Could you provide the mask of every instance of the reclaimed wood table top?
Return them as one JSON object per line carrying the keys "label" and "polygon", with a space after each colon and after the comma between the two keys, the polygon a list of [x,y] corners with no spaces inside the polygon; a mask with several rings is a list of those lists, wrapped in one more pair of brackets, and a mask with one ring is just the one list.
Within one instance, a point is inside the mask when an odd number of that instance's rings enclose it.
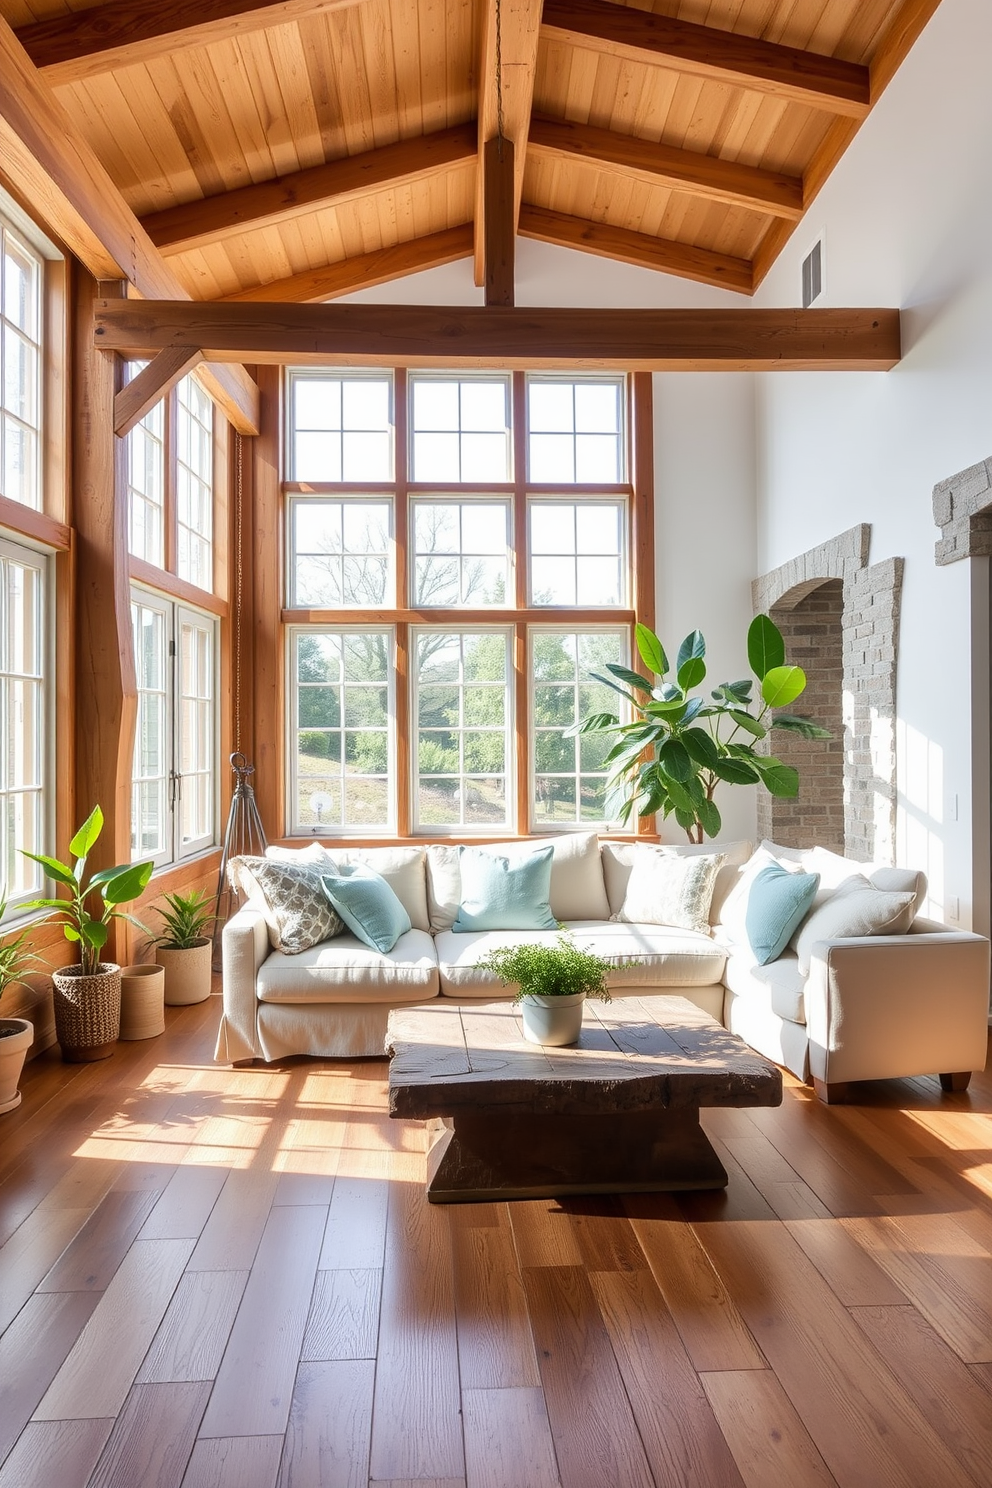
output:
{"label": "reclaimed wood table top", "polygon": [[438,1002],[391,1011],[385,1047],[392,1056],[389,1074],[390,1115],[422,1119],[485,1108],[523,1114],[604,1114],[666,1109],[780,1104],[782,1096],[782,1072],[686,998],[662,996],[616,998],[609,1004],[587,1001],[579,1043],[565,1048],[540,1047],[524,1041],[519,1010],[510,1002],[475,1004]]}

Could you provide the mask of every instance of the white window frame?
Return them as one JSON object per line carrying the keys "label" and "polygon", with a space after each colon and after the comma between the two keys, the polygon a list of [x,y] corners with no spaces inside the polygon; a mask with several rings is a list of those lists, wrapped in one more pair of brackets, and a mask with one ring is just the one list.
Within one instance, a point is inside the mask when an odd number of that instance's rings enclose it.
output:
{"label": "white window frame", "polygon": [[344,462],[342,449],[342,478],[319,481],[311,477],[301,478],[297,473],[295,390],[299,384],[308,381],[388,381],[388,430],[389,444],[388,475],[373,483],[387,487],[394,484],[396,471],[396,402],[395,379],[392,368],[346,368],[328,366],[288,367],[285,380],[284,434],[285,452],[283,466],[291,483],[298,483],[307,489],[322,490],[327,486],[348,487],[363,484],[344,477]]}
{"label": "white window frame", "polygon": [[[381,493],[342,491],[309,494],[291,493],[286,500],[286,523],[284,591],[288,608],[335,610],[346,614],[350,610],[370,607],[340,602],[325,606],[317,606],[311,603],[304,604],[298,598],[296,582],[296,512],[308,505],[332,504],[344,506],[349,504],[364,505],[372,504],[385,505],[388,509],[388,525],[386,547],[386,574],[383,600],[379,602],[379,608],[391,608],[395,589],[396,556],[395,551],[395,496],[385,490]],[[363,556],[341,553],[342,564],[347,556]]]}
{"label": "white window frame", "polygon": [[[167,819],[166,842],[157,852],[149,852],[133,841],[137,823],[132,818],[132,860],[153,861],[156,868],[187,860],[215,847],[219,839],[220,730],[219,693],[219,629],[217,617],[142,586],[132,585],[131,602],[157,612],[165,617],[165,755],[166,773],[165,810]],[[188,841],[183,842],[181,747],[182,684],[181,671],[181,628],[185,619],[211,634],[210,652],[213,692],[211,716],[212,734],[210,753],[213,788],[210,826],[206,832]],[[132,762],[132,816],[134,811],[135,787],[140,783]],[[141,694],[139,689],[139,714],[135,736],[135,757],[139,742]]]}
{"label": "white window frame", "polygon": [[[208,592],[214,589],[214,510],[216,480],[215,463],[215,409],[212,401],[192,374],[188,374],[176,386],[175,425],[176,467],[175,472],[176,536],[176,570],[178,577]],[[185,457],[184,425],[192,428],[194,440],[202,432],[205,436],[208,464],[206,475]],[[183,520],[182,489],[184,477],[188,487],[188,498],[191,506],[194,491],[198,491],[204,502],[206,521],[203,529]],[[199,583],[190,564],[183,562],[183,532],[188,533],[187,554],[195,544],[204,548],[205,583]],[[206,407],[207,423],[202,420],[194,406],[194,400],[198,394]]]}
{"label": "white window frame", "polygon": [[[533,608],[546,608],[534,598],[533,577],[533,552],[531,536],[531,514],[534,506],[562,505],[577,509],[584,505],[593,506],[614,506],[619,508],[620,547],[618,556],[620,597],[618,606],[605,605],[597,606],[577,599],[574,604],[548,604],[547,608],[565,614],[570,610],[624,608],[629,604],[628,590],[632,565],[629,502],[625,495],[606,492],[590,494],[577,485],[571,492],[544,493],[530,490],[527,496],[525,556],[528,604]],[[548,555],[538,554],[537,557],[552,556],[571,558],[577,570],[578,558],[590,556],[576,552],[570,554]]]}
{"label": "white window frame", "polygon": [[[464,433],[494,433],[497,431],[463,430],[461,423],[461,385],[473,382],[502,383],[504,387],[504,404],[506,420],[504,437],[505,453],[504,474],[488,477],[497,484],[513,482],[514,476],[513,401],[512,374],[501,370],[430,369],[410,371],[407,381],[407,458],[410,484],[423,485],[448,484],[430,476],[417,476],[415,455],[415,437],[417,433],[443,432],[457,435],[459,472],[462,466],[462,452],[461,439]],[[416,430],[414,417],[415,387],[428,382],[441,383],[457,383],[459,387],[459,421],[457,429],[442,431]],[[471,490],[480,488],[480,481],[459,475],[458,479],[449,484]]]}
{"label": "white window frame", "polygon": [[[35,419],[33,423],[7,411],[0,398],[0,493],[30,510],[43,510],[44,477],[45,393],[43,377],[44,355],[48,331],[46,317],[45,290],[46,260],[31,234],[22,230],[15,214],[8,209],[8,197],[0,190],[0,273],[2,269],[6,239],[10,239],[17,249],[33,261],[36,273],[37,299],[35,308],[37,339],[32,338],[5,315],[4,288],[0,284],[0,356],[4,355],[4,344],[8,334],[27,341],[33,348],[35,364],[34,397]],[[7,418],[27,431],[33,455],[30,485],[31,499],[25,502],[3,489],[3,473],[5,461],[5,426]],[[4,374],[0,369],[0,385]]]}
{"label": "white window frame", "polygon": [[[626,373],[587,372],[583,373],[557,373],[535,371],[527,373],[525,379],[524,440],[527,486],[539,489],[546,485],[561,486],[565,485],[587,490],[591,487],[622,485],[628,483],[630,466],[628,387]],[[561,481],[553,482],[540,481],[532,478],[530,446],[531,431],[529,390],[533,384],[552,383],[574,387],[584,383],[615,384],[619,391],[619,412],[617,432],[620,467],[615,482],[585,482],[578,478],[578,463],[576,459],[576,479],[572,482]],[[571,432],[573,443],[580,432],[575,428],[573,416],[573,428]],[[535,431],[541,433],[554,431]]]}
{"label": "white window frame", "polygon": [[[506,541],[503,553],[506,570],[505,578],[506,596],[512,595],[514,588],[514,561],[513,544],[514,516],[512,495],[505,493],[489,493],[465,488],[464,492],[446,492],[435,494],[418,491],[410,497],[410,514],[407,570],[408,602],[411,608],[427,610],[457,608],[476,609],[491,608],[495,610],[506,609],[506,599],[502,605],[488,605],[481,601],[471,603],[459,600],[449,605],[417,599],[417,561],[420,554],[416,546],[417,516],[418,508],[430,506],[450,506],[460,510],[475,505],[503,506],[506,514]],[[463,542],[458,552],[429,555],[455,561],[458,566],[460,593],[465,563],[474,558],[496,557],[500,555],[477,554],[465,555]]]}
{"label": "white window frame", "polygon": [[[30,680],[38,682],[37,747],[35,757],[39,778],[37,793],[39,799],[37,851],[44,852],[53,835],[54,819],[54,729],[50,726],[53,715],[54,665],[54,647],[52,555],[43,547],[11,539],[0,533],[0,560],[30,567],[39,574],[39,589],[35,617],[38,632],[37,647],[41,670],[39,676]],[[41,868],[33,864],[33,883],[18,894],[9,894],[3,924],[7,924],[18,917],[24,903],[45,891],[45,881]],[[7,606],[0,607],[0,664],[5,664],[7,649],[6,640]],[[4,875],[5,847],[0,841],[0,898],[7,887]],[[13,793],[4,786],[0,793],[0,812]],[[0,708],[5,736],[10,714],[9,705]],[[4,697],[9,672],[4,669],[0,686],[0,703]],[[0,739],[0,765],[6,764],[6,742]],[[7,778],[5,769],[0,780]]]}

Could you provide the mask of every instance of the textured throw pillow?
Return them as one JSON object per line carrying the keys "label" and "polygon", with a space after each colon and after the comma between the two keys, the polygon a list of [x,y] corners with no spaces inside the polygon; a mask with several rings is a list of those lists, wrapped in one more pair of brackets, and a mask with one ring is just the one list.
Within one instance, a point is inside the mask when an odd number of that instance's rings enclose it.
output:
{"label": "textured throw pillow", "polygon": [[392,950],[400,936],[411,929],[411,919],[398,897],[383,877],[368,867],[342,864],[337,874],[324,874],[322,878],[323,889],[332,906],[355,936],[372,949],[384,954]]}
{"label": "textured throw pillow", "polygon": [[461,901],[451,929],[455,932],[469,932],[486,930],[537,930],[557,928],[558,922],[551,911],[549,901],[553,848],[546,847],[523,858],[513,859],[465,846],[460,853]]}
{"label": "textured throw pillow", "polygon": [[761,869],[751,884],[745,916],[746,939],[759,965],[764,965],[776,959],[785,948],[792,934],[809,909],[817,890],[819,880],[818,875],[789,871],[776,863]]}
{"label": "textured throw pillow", "polygon": [[266,858],[241,856],[231,860],[228,871],[232,885],[257,903],[265,918],[271,946],[287,954],[298,954],[343,932],[344,925],[325,895],[321,881],[321,868],[315,865],[278,861]]}
{"label": "textured throw pillow", "polygon": [[710,907],[717,876],[724,862],[724,854],[710,854],[691,857],[675,857],[657,851],[636,856],[628,881],[620,919],[627,922],[657,924],[708,933]]}
{"label": "textured throw pillow", "polygon": [[812,913],[803,925],[796,942],[796,948],[800,972],[808,974],[813,945],[817,942],[839,938],[860,937],[885,934],[904,934],[909,931],[915,912],[915,895],[912,891],[889,892],[870,887],[856,888],[835,895]]}

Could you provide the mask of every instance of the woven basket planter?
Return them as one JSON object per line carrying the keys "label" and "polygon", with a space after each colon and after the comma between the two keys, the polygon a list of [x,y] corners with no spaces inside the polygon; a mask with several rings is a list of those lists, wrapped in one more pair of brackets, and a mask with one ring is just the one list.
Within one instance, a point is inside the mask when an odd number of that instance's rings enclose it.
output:
{"label": "woven basket planter", "polygon": [[99,963],[95,974],[86,975],[79,965],[61,968],[52,974],[56,1033],[64,1062],[88,1062],[110,1057],[118,1038],[120,1023],[121,991],[120,967],[113,963]]}
{"label": "woven basket planter", "polygon": [[164,1031],[164,970],[158,964],[144,963],[123,967],[121,974],[121,1014],[119,1039],[124,1040],[138,1040],[161,1035]]}
{"label": "woven basket planter", "polygon": [[212,942],[209,937],[204,937],[196,944],[187,948],[176,948],[159,945],[156,949],[156,959],[165,970],[165,1004],[171,1006],[187,1005],[205,1000],[210,994],[211,984]]}

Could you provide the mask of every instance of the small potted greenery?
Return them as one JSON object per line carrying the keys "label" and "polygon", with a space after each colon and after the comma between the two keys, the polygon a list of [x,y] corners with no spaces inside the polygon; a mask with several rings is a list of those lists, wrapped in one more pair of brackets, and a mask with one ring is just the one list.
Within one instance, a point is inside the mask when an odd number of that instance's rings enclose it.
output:
{"label": "small potted greenery", "polygon": [[581,1032],[583,1005],[587,996],[607,1002],[611,1000],[606,982],[607,974],[616,968],[609,962],[592,953],[581,950],[566,934],[559,934],[556,945],[524,944],[491,951],[477,964],[492,973],[505,985],[517,984],[514,1001],[521,1004],[525,1039],[531,1042],[549,1046],[562,1046],[576,1043]]}
{"label": "small potted greenery", "polygon": [[163,920],[164,932],[155,938],[156,959],[165,971],[165,1003],[171,1006],[192,1004],[204,1000],[210,993],[211,979],[212,942],[209,931],[215,920],[211,897],[204,891],[193,891],[187,894],[175,893],[164,896],[165,908],[155,906],[154,911]]}
{"label": "small potted greenery", "polygon": [[[119,908],[139,897],[152,875],[152,862],[119,865],[94,873],[84,887],[83,880],[87,857],[100,836],[105,819],[98,804],[70,841],[69,849],[75,863],[69,866],[52,857],[21,851],[43,867],[46,876],[68,890],[68,898],[40,898],[25,905],[26,909],[47,908],[62,922],[65,939],[80,947],[80,963],[56,969],[52,974],[56,1033],[65,1062],[88,1062],[109,1057],[117,1040],[120,1026],[121,966],[100,960],[100,954],[107,942],[111,919],[124,919],[145,928]],[[91,913],[92,896],[98,895],[99,913]]]}
{"label": "small potted greenery", "polygon": [[[21,1096],[18,1086],[22,1069],[34,1035],[33,1025],[29,1020],[18,1017],[0,1017],[0,1114],[13,1110],[20,1104]],[[7,988],[24,983],[25,973],[33,963],[38,963],[39,959],[34,953],[26,949],[27,931],[22,932],[0,943],[0,1005]],[[0,899],[0,922],[6,910],[6,896]]]}

